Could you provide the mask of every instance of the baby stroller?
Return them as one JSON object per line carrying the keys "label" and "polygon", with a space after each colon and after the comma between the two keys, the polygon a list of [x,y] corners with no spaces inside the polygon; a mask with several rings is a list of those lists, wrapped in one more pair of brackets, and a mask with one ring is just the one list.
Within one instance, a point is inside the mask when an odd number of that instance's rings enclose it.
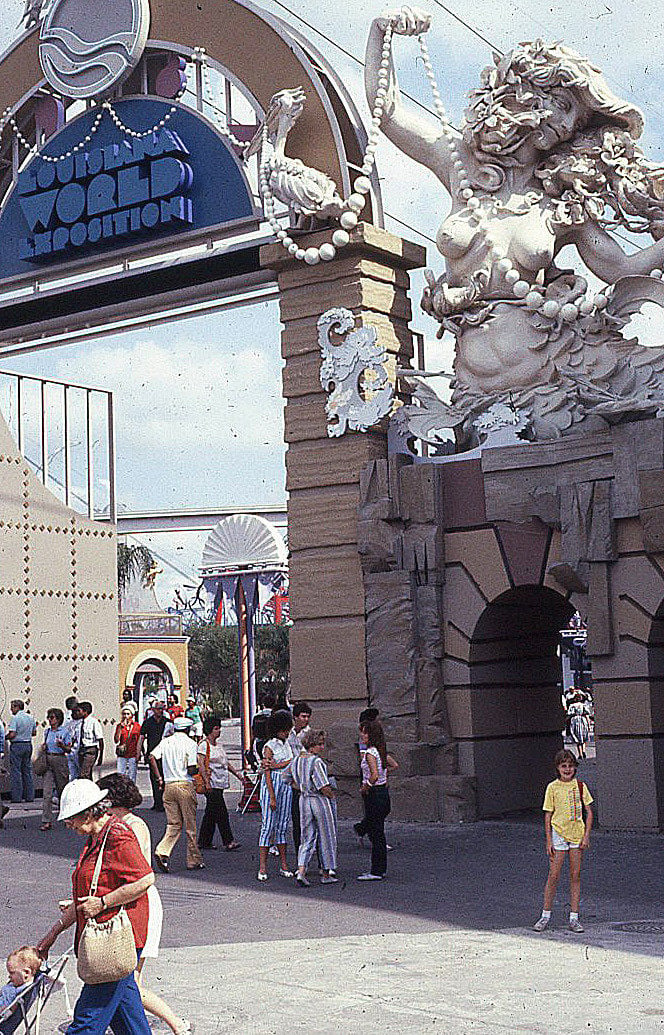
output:
{"label": "baby stroller", "polygon": [[13,1035],[17,1032],[21,1035],[39,1035],[42,1012],[55,989],[62,989],[65,997],[65,1004],[68,1016],[73,1016],[66,981],[63,977],[63,973],[72,951],[71,949],[51,964],[45,962],[31,983],[27,985],[10,1005],[0,1012],[0,1035]]}

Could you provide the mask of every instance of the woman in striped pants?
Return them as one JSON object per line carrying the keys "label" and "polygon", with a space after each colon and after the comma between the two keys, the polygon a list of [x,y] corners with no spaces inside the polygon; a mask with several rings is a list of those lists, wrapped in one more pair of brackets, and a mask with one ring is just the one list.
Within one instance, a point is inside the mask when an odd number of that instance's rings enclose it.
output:
{"label": "woman in striped pants", "polygon": [[321,884],[337,884],[336,871],[337,837],[334,792],[331,786],[326,764],[321,757],[325,748],[325,732],[320,730],[306,732],[302,738],[302,745],[305,752],[293,760],[290,772],[290,778],[300,791],[300,811],[301,841],[298,857],[296,880],[301,886],[310,886],[306,876],[307,868],[317,843],[322,872]]}
{"label": "woman in striped pants", "polygon": [[290,766],[293,758],[292,751],[287,740],[293,724],[290,712],[285,710],[277,710],[270,715],[269,726],[271,737],[263,747],[262,776],[260,794],[262,821],[259,839],[259,854],[260,858],[258,880],[262,882],[268,880],[267,865],[269,846],[275,842],[279,852],[280,862],[279,874],[283,877],[292,877],[293,873],[288,868],[286,853],[286,839],[292,799],[292,788],[284,778],[284,773]]}

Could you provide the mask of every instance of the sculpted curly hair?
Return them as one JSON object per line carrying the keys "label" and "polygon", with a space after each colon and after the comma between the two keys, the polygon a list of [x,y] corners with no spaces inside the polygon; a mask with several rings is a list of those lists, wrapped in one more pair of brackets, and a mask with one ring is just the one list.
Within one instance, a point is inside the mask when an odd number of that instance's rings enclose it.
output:
{"label": "sculpted curly hair", "polygon": [[537,40],[519,45],[504,56],[494,55],[494,65],[483,70],[480,87],[471,92],[465,116],[464,139],[477,162],[476,179],[485,190],[497,190],[503,184],[507,167],[518,164],[517,152],[527,138],[536,138],[556,110],[551,99],[552,91],[568,91],[586,113],[585,125],[572,140],[544,153],[535,171],[545,193],[555,199],[553,222],[564,225],[580,224],[589,218],[610,227],[620,225],[634,232],[649,232],[657,239],[664,234],[664,167],[647,161],[636,142],[643,130],[643,117],[639,109],[618,98],[609,87],[599,69],[575,51],[559,43],[549,44]]}

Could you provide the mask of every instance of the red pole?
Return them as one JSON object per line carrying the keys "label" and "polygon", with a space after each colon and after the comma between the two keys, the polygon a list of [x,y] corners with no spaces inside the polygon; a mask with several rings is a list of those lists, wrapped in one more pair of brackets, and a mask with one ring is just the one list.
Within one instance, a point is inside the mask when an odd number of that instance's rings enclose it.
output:
{"label": "red pole", "polygon": [[242,763],[244,768],[245,762],[244,752],[251,749],[250,684],[249,659],[249,641],[247,625],[247,610],[246,599],[241,580],[238,580],[238,613],[239,635],[240,663],[241,724],[242,728]]}

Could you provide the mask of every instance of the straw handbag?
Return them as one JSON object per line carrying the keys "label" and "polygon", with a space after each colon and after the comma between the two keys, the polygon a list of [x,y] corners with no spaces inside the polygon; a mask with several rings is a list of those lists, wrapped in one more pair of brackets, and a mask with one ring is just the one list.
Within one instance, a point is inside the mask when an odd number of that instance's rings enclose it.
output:
{"label": "straw handbag", "polygon": [[[126,911],[123,906],[113,918],[100,922],[92,918],[87,920],[79,940],[77,959],[77,967],[78,975],[85,984],[94,985],[118,981],[134,971],[137,965],[137,955],[132,925]],[[112,823],[109,823],[98,856],[89,893],[91,897],[96,896],[104,849]]]}

